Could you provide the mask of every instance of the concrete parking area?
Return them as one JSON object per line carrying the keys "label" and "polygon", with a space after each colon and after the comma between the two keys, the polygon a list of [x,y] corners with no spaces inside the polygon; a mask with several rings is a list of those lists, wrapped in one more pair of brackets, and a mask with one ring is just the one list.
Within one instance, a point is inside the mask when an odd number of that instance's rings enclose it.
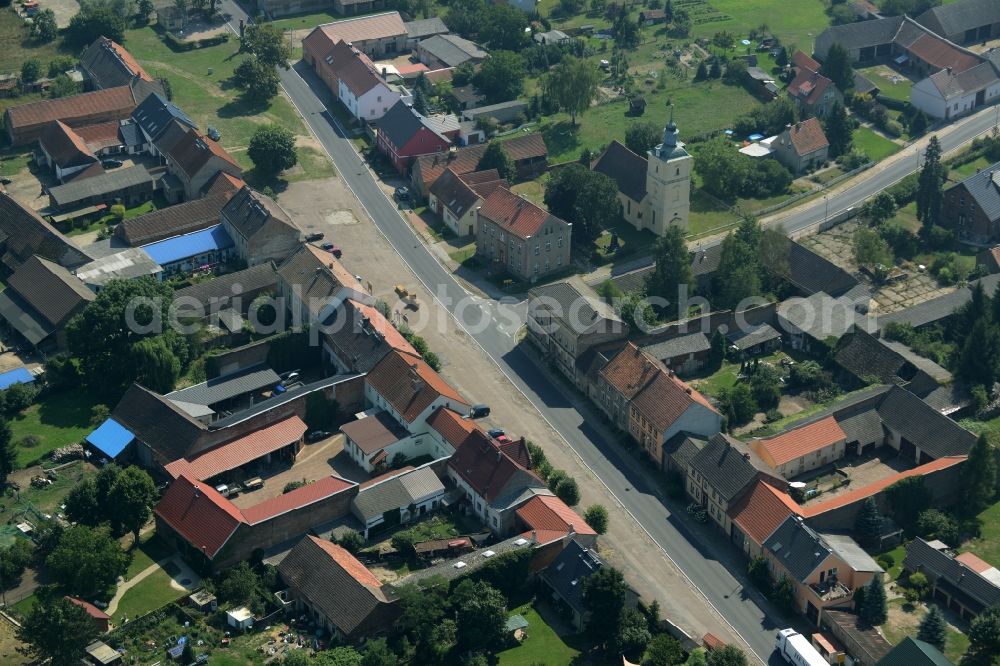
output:
{"label": "concrete parking area", "polygon": [[294,465],[290,466],[286,463],[276,463],[260,470],[257,475],[264,480],[264,487],[255,491],[243,492],[230,498],[235,505],[242,509],[255,505],[282,494],[286,484],[298,481],[308,483],[333,474],[359,483],[368,479],[369,475],[351,460],[343,450],[344,435],[338,433],[330,437],[315,443],[304,444],[296,459]]}

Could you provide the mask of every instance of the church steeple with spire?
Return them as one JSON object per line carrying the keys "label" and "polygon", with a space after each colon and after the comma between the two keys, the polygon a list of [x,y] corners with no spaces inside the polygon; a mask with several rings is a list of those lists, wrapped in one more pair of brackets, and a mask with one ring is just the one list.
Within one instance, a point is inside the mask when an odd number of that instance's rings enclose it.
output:
{"label": "church steeple with spire", "polygon": [[669,120],[665,126],[661,143],[647,153],[647,208],[648,222],[644,220],[644,226],[648,226],[658,235],[662,236],[668,226],[680,226],[683,230],[687,229],[689,214],[690,183],[693,159],[679,139],[679,131],[674,119],[674,110],[671,104]]}

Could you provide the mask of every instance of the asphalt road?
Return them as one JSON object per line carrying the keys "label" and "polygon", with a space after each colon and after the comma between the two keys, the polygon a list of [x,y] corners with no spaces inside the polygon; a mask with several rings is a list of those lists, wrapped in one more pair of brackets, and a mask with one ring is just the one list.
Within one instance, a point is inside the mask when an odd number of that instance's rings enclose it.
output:
{"label": "asphalt road", "polygon": [[[400,215],[395,204],[382,192],[375,178],[324,105],[330,95],[303,62],[289,70],[279,70],[283,88],[328,153],[341,176],[357,196],[376,225],[423,284],[449,310],[507,376],[620,501],[658,545],[742,637],[762,661],[778,660],[772,653],[777,614],[759,594],[743,587],[743,575],[734,575],[743,565],[718,533],[691,527],[685,517],[673,515],[634,467],[634,461],[625,459],[584,417],[588,407],[574,404],[566,391],[547,376],[537,359],[516,345],[507,320],[493,301],[475,300],[435,258]],[[782,222],[789,233],[807,228],[887,187],[918,167],[916,149],[912,160],[899,160],[870,174],[859,183],[829,197],[829,208],[821,201],[794,211]],[[994,110],[964,120],[941,138],[945,153],[994,125]],[[222,0],[221,7],[237,22],[247,15],[231,0]]]}

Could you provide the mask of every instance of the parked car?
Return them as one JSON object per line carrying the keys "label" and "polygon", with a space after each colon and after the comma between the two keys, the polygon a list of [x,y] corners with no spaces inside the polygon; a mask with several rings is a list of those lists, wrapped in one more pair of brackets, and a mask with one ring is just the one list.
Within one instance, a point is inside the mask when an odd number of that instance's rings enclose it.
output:
{"label": "parked car", "polygon": [[401,186],[396,188],[394,192],[394,197],[401,201],[408,201],[410,198],[410,193],[409,188],[405,186]]}
{"label": "parked car", "polygon": [[123,166],[123,162],[119,160],[115,159],[105,159],[101,161],[102,166],[106,169],[114,169]]}
{"label": "parked car", "polygon": [[257,490],[264,487],[264,481],[259,477],[254,477],[244,482],[242,488],[246,491],[250,491]]}
{"label": "parked car", "polygon": [[5,177],[0,177],[0,184],[4,185],[8,185],[12,183],[13,182],[11,178]]}
{"label": "parked car", "polygon": [[470,410],[469,418],[475,419],[482,418],[489,416],[491,411],[489,406],[484,404],[480,404],[476,405],[473,405]]}
{"label": "parked car", "polygon": [[228,485],[224,484],[220,484],[215,487],[216,492],[217,492],[224,497],[228,497],[232,492]]}
{"label": "parked car", "polygon": [[505,431],[500,428],[495,428],[488,430],[488,435],[493,438],[498,438],[505,435]]}
{"label": "parked car", "polygon": [[325,251],[329,252],[339,259],[342,255],[342,250],[338,245],[331,243],[325,243],[320,247]]}
{"label": "parked car", "polygon": [[504,434],[501,435],[495,438],[498,442],[503,443],[508,443],[511,441],[509,437]]}
{"label": "parked car", "polygon": [[207,135],[214,141],[219,141],[221,138],[221,134],[216,128],[212,126],[208,126],[207,131]]}
{"label": "parked car", "polygon": [[316,242],[324,239],[324,233],[319,232],[310,233],[310,234],[306,235],[305,240],[307,242]]}
{"label": "parked car", "polygon": [[294,371],[289,371],[279,374],[280,379],[285,380],[293,380],[298,379],[299,375],[299,370],[292,370]]}
{"label": "parked car", "polygon": [[306,441],[310,443],[314,443],[330,437],[333,433],[329,431],[319,430],[314,430],[306,433],[305,437]]}

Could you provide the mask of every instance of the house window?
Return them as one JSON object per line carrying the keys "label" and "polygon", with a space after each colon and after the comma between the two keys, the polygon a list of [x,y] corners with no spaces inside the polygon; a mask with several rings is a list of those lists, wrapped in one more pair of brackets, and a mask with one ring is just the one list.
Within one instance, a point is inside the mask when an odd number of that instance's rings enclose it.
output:
{"label": "house window", "polygon": [[380,96],[377,97],[377,102],[382,102],[382,97]]}
{"label": "house window", "polygon": [[557,239],[557,246],[560,248],[564,247],[563,246],[563,237],[560,235]]}
{"label": "house window", "polygon": [[534,255],[537,256],[539,255],[540,249],[540,245],[536,243],[534,247]]}
{"label": "house window", "polygon": [[493,526],[496,528],[498,528],[498,519],[494,516],[492,519]]}
{"label": "house window", "polygon": [[546,242],[545,246],[545,250],[546,252],[550,252],[551,250],[551,242]]}
{"label": "house window", "polygon": [[557,258],[556,265],[557,267],[561,267],[562,263],[562,256],[558,256]]}
{"label": "house window", "polygon": [[537,263],[535,263],[533,269],[533,273],[537,274],[539,271],[539,264]]}
{"label": "house window", "polygon": [[680,175],[680,170],[678,166],[676,169],[675,175],[678,176]]}

